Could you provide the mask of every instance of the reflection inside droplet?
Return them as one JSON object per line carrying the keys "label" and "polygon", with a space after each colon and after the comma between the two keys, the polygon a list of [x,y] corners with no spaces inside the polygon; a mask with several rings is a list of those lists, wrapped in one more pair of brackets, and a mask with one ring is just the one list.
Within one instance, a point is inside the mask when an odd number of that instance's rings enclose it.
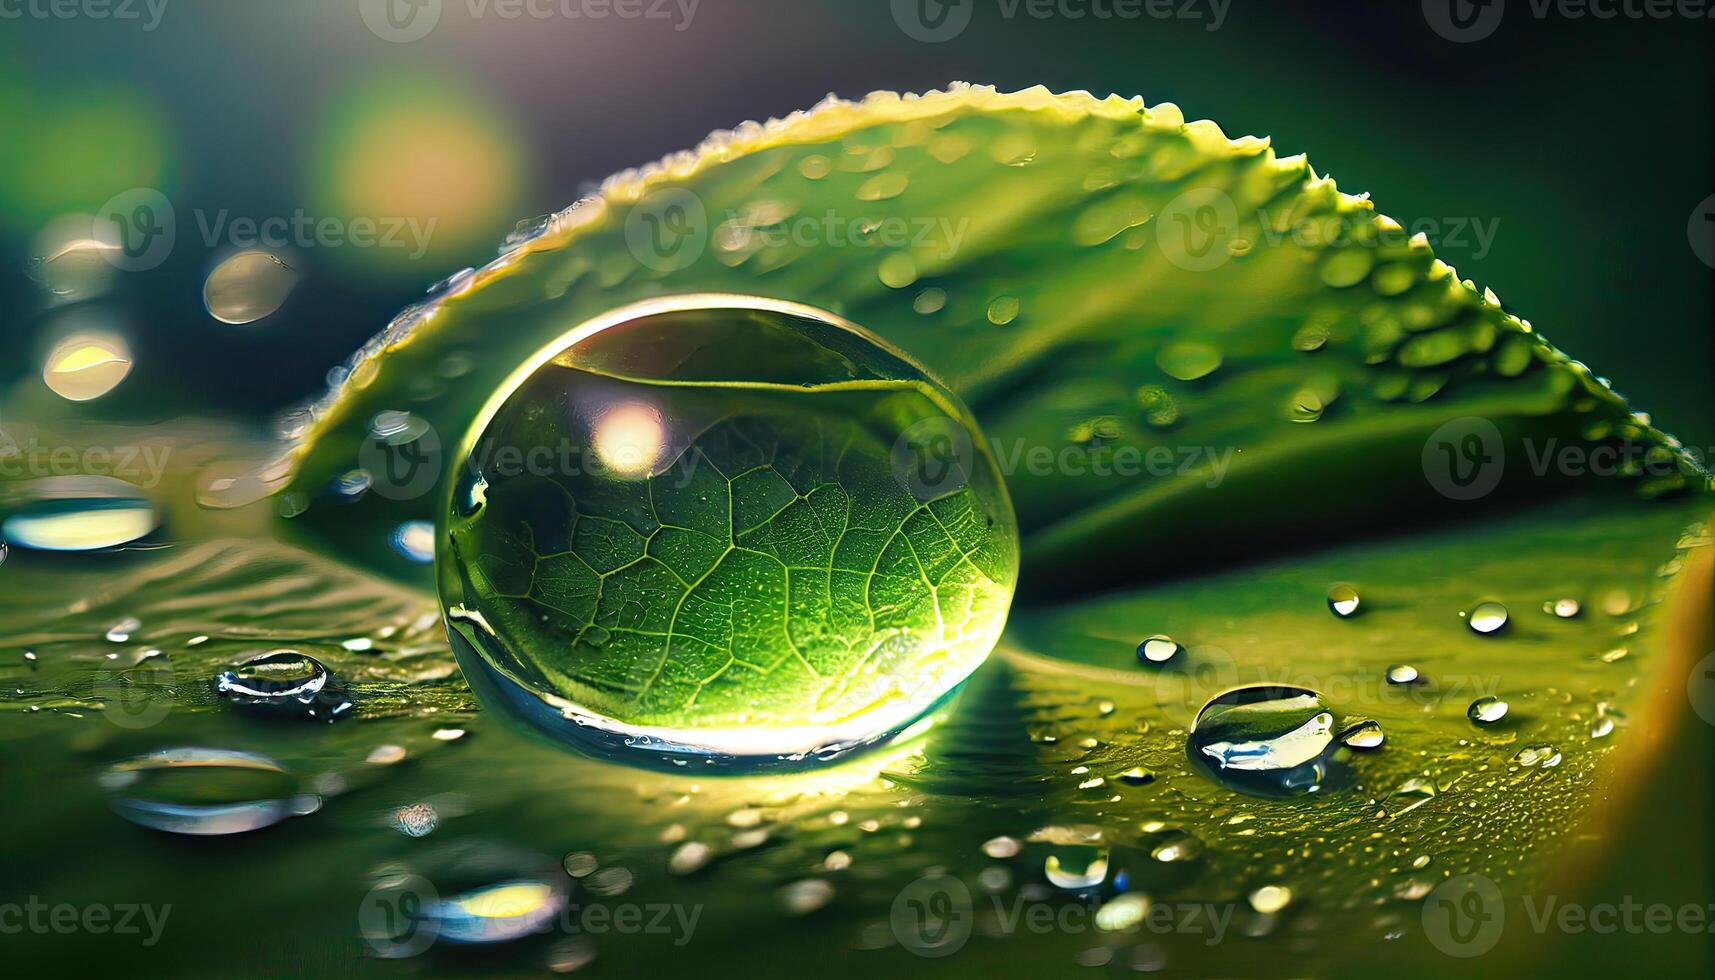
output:
{"label": "reflection inside droplet", "polygon": [[667,434],[659,410],[643,402],[625,402],[605,411],[596,421],[592,433],[593,447],[602,464],[615,475],[628,480],[649,475],[660,461],[667,448]]}

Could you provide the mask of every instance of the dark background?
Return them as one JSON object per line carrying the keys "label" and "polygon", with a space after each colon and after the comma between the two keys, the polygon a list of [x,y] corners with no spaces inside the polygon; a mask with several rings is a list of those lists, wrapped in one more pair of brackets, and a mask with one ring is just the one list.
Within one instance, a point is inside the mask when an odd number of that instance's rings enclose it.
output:
{"label": "dark background", "polygon": [[[1457,44],[1435,33],[1417,0],[1359,3],[1234,0],[1216,31],[1209,3],[1191,2],[1199,18],[1003,17],[1001,0],[976,0],[970,28],[948,43],[919,43],[900,29],[886,0],[701,0],[688,24],[652,18],[471,18],[468,0],[447,0],[435,31],[414,43],[389,43],[365,27],[354,0],[169,0],[154,31],[133,20],[0,18],[0,339],[0,388],[15,406],[39,404],[41,354],[72,323],[104,318],[130,338],[138,366],[115,394],[74,411],[140,420],[192,413],[265,417],[318,391],[324,374],[433,280],[487,260],[515,220],[564,207],[606,174],[693,146],[711,130],[808,107],[830,92],[856,98],[873,89],[922,90],[957,81],[1139,94],[1218,121],[1229,134],[1265,134],[1404,223],[1434,220],[1438,253],[1624,391],[1695,448],[1715,445],[1709,270],[1689,244],[1687,225],[1711,191],[1711,68],[1715,20],[1537,17],[1526,0],[1512,0],[1492,37]],[[306,278],[284,310],[248,327],[221,325],[202,308],[201,282],[230,245],[205,243],[196,218],[393,213],[401,201],[442,216],[427,255],[346,246],[299,249],[291,260]],[[160,268],[120,275],[104,301],[50,309],[25,272],[45,226],[58,215],[88,213],[132,186],[161,189],[178,212],[178,245]],[[1487,255],[1465,227],[1498,222]],[[1066,0],[1074,10],[1107,9],[1112,0]],[[355,186],[348,174],[367,166],[370,183]]]}

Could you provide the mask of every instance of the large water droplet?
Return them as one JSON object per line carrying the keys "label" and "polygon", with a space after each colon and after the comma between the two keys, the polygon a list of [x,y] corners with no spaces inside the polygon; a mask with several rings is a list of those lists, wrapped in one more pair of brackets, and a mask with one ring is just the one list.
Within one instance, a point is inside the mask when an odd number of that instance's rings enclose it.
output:
{"label": "large water droplet", "polygon": [[1240,791],[1264,796],[1287,796],[1318,791],[1328,780],[1333,764],[1332,753],[1336,748],[1333,713],[1314,690],[1285,686],[1257,685],[1231,690],[1212,699],[1200,711],[1189,735],[1189,755],[1198,768],[1220,783]]}
{"label": "large water droplet", "polygon": [[273,759],[254,753],[195,747],[163,750],[113,765],[100,778],[101,785],[112,793],[111,807],[122,817],[141,826],[183,835],[214,836],[241,833],[266,827],[290,817],[312,813],[320,808],[320,797],[297,792],[297,780]]}
{"label": "large water droplet", "polygon": [[[982,662],[998,638],[1016,575],[1016,527],[992,452],[958,399],[900,353],[833,315],[792,304],[749,297],[683,296],[637,304],[585,323],[534,355],[490,401],[463,440],[435,551],[442,603],[458,658],[484,702],[576,746],[632,762],[764,768],[816,765],[906,731]],[[863,552],[896,589],[876,615],[826,619],[826,602],[844,603],[847,571]],[[935,565],[950,529],[968,561]],[[950,630],[936,611],[957,591],[960,629]],[[837,514],[851,518],[849,533],[814,533]],[[821,605],[803,589],[833,590]],[[831,570],[832,578],[800,575],[804,568]]]}
{"label": "large water droplet", "polygon": [[1507,626],[1509,619],[1509,612],[1502,603],[1491,601],[1486,601],[1479,604],[1469,611],[1467,621],[1470,629],[1480,634],[1491,635],[1498,633]]}

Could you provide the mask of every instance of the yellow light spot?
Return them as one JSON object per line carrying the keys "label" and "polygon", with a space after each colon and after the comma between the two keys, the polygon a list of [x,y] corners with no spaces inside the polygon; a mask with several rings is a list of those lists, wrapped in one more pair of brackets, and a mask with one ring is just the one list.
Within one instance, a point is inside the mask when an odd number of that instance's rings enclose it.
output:
{"label": "yellow light spot", "polygon": [[122,338],[112,334],[80,331],[63,339],[50,352],[43,369],[43,378],[48,387],[62,397],[75,402],[89,401],[107,394],[127,376],[132,366],[130,351]]}
{"label": "yellow light spot", "polygon": [[649,475],[660,460],[666,448],[666,430],[659,411],[653,406],[642,402],[625,402],[608,409],[595,423],[593,435],[594,449],[602,464],[620,478],[633,479]]}

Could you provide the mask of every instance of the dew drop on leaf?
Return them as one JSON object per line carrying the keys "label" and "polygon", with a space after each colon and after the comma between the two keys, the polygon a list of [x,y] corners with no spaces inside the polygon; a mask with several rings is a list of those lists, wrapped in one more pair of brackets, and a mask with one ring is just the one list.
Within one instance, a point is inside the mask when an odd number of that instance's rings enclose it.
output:
{"label": "dew drop on leaf", "polygon": [[1493,724],[1502,720],[1507,715],[1510,706],[1505,700],[1492,696],[1486,696],[1477,699],[1471,703],[1467,711],[1467,715],[1472,722],[1481,725]]}
{"label": "dew drop on leaf", "polygon": [[1319,791],[1334,768],[1331,753],[1339,746],[1334,736],[1334,715],[1319,694],[1303,687],[1252,685],[1221,693],[1200,710],[1189,735],[1188,754],[1198,769],[1219,783],[1235,790],[1265,796],[1290,796]]}
{"label": "dew drop on leaf", "polygon": [[1507,626],[1509,619],[1509,613],[1506,607],[1498,602],[1488,601],[1479,604],[1469,611],[1467,618],[1469,628],[1474,632],[1485,635],[1492,635],[1499,632]]}
{"label": "dew drop on leaf", "polygon": [[1183,654],[1184,647],[1170,636],[1157,634],[1150,636],[1138,644],[1136,652],[1139,661],[1148,666],[1162,666],[1173,662]]}
{"label": "dew drop on leaf", "polygon": [[1327,596],[1328,607],[1336,616],[1343,619],[1352,617],[1357,613],[1361,604],[1361,598],[1356,588],[1351,585],[1342,583],[1332,586],[1329,590]]}
{"label": "dew drop on leaf", "polygon": [[647,302],[582,325],[540,351],[494,394],[460,447],[437,537],[439,589],[457,655],[481,697],[515,719],[597,753],[648,763],[694,758],[741,767],[796,766],[826,761],[904,730],[934,707],[985,659],[1002,629],[1017,574],[1017,529],[996,461],[967,408],[906,356],[831,314],[763,299],[690,296]]}

